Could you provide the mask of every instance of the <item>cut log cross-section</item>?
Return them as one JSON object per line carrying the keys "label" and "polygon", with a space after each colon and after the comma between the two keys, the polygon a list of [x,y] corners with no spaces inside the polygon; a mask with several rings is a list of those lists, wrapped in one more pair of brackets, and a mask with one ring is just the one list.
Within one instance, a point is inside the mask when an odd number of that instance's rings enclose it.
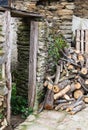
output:
{"label": "cut log cross-section", "polygon": [[58,84],[53,86],[53,90],[56,94],[57,93],[64,88],[69,84],[70,84],[70,80],[65,80],[63,81]]}
{"label": "cut log cross-section", "polygon": [[76,90],[74,93],[74,98],[77,99],[81,96],[83,96],[84,93],[83,89],[79,89],[80,90]]}

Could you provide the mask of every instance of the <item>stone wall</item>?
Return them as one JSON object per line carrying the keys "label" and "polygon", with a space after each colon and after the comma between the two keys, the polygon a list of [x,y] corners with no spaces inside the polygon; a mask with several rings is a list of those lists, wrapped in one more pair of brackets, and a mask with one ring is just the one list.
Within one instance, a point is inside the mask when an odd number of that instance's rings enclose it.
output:
{"label": "stone wall", "polygon": [[17,44],[18,58],[17,67],[16,76],[17,92],[18,95],[26,96],[27,97],[28,95],[28,91],[27,93],[28,87],[28,74],[29,58],[29,49],[30,41],[29,43],[30,39],[30,23],[26,20],[28,19],[21,19],[19,22],[17,34],[18,34],[17,39]]}
{"label": "stone wall", "polygon": [[[72,16],[74,15],[87,18],[87,15],[84,13],[87,12],[87,0],[85,0],[85,3],[82,2],[84,1],[78,0],[74,2],[67,2],[67,0],[53,1],[53,0],[50,2],[44,1],[46,2],[39,0],[41,1],[36,2],[26,1],[17,1],[13,3],[13,7],[15,7],[15,8],[28,11],[41,13],[44,16],[41,22],[39,22],[39,33],[38,50],[37,69],[37,86],[38,96],[37,96],[39,100],[42,98],[40,98],[43,94],[43,84],[45,76],[47,72],[47,67],[48,59],[47,61],[48,55],[48,45],[49,41],[48,39],[50,34],[54,33],[58,34],[58,32],[61,32],[70,44],[72,41]],[[25,43],[29,42],[24,39],[26,38],[22,39],[22,38],[20,39],[21,36],[24,37],[24,34],[27,33],[27,30],[20,30],[20,35],[18,32],[18,67],[17,72],[18,70],[17,82],[17,86],[20,91],[23,87],[23,90],[27,92],[27,88],[28,78],[27,79],[28,73],[27,75],[28,66],[24,67],[24,62],[26,66],[27,65],[28,59],[28,49],[29,45],[25,46]],[[22,59],[23,54],[25,54],[24,59]],[[26,55],[26,61],[24,60]],[[26,41],[24,42],[24,44],[22,40]],[[25,74],[23,76],[23,72]],[[25,75],[25,78],[24,80],[24,76]],[[21,45],[19,44],[20,42],[21,44]],[[22,32],[24,31],[25,33]],[[24,53],[25,52],[27,53]]]}
{"label": "stone wall", "polygon": [[[51,2],[43,1],[41,0],[37,2],[27,1],[28,0],[20,1],[17,0],[13,2],[12,7],[16,7],[15,8],[28,11],[41,13],[44,17],[43,18],[39,23],[39,29],[38,48],[37,67],[37,98],[39,101],[42,100],[41,96],[43,96],[43,85],[44,79],[47,73],[48,59],[48,52],[49,38],[50,34],[61,32],[70,43],[71,43],[72,39],[72,29],[71,31],[72,23],[72,16],[75,15],[79,17],[86,18],[88,18],[88,0],[75,0],[75,2],[67,2],[67,0],[59,0],[61,1],[55,0],[57,1],[52,0]],[[27,96],[28,84],[28,74],[29,52],[29,48],[30,42],[29,44],[30,30],[30,24],[27,20],[19,19],[13,19],[11,24],[12,26],[12,32],[13,42],[15,46],[14,52],[13,50],[12,52],[12,56],[13,54],[12,61],[13,65],[17,62],[16,74],[17,90],[19,95]],[[4,43],[5,41],[5,32],[3,31],[4,27],[3,28],[4,17],[3,13],[0,13],[0,45]],[[6,110],[5,97],[5,95],[0,95],[0,100],[4,100],[2,102],[1,108],[4,108],[1,110],[0,117],[0,122],[3,122],[3,119],[6,123],[6,112],[3,110]],[[4,115],[3,118],[1,118],[2,114]],[[17,56],[17,50],[18,52],[18,59]],[[2,127],[1,125],[0,123],[0,127]],[[14,53],[15,50],[15,55]],[[13,60],[14,59],[15,57],[15,60]]]}
{"label": "stone wall", "polygon": [[88,0],[75,0],[75,7],[76,7],[74,11],[74,15],[75,15],[82,18],[87,18],[88,20],[88,14],[87,16],[88,12]]}
{"label": "stone wall", "polygon": [[[39,42],[38,49],[38,54],[37,71],[37,77],[38,95],[43,95],[41,91],[43,87],[44,78],[47,71],[47,64],[48,46],[48,38],[49,34],[52,34],[53,32],[58,33],[60,30],[61,32],[70,43],[72,38],[72,33],[71,29],[72,21],[73,10],[75,7],[73,2],[69,3],[64,0],[65,1],[61,0],[63,1],[52,1],[51,3],[45,2],[46,3],[37,2],[39,3],[34,2],[22,1],[16,1],[13,5],[15,8],[28,11],[41,13],[44,17],[39,23],[39,39],[38,44]],[[24,37],[26,30],[20,30],[20,32],[18,27],[18,39],[17,43],[18,47],[18,57],[17,74],[17,89],[21,91],[20,87],[21,88],[26,91],[27,91],[27,89],[28,77],[27,79],[28,74],[26,73],[28,69],[28,68],[26,65],[26,61],[28,62],[28,57],[27,59],[28,53],[27,55],[28,49],[26,45],[25,47],[25,43],[27,43],[27,42]],[[24,64],[24,62],[26,67],[25,69]],[[25,78],[24,80],[24,76],[25,75],[26,75]],[[21,94],[21,93],[22,92],[18,93]],[[25,41],[24,43],[22,42]],[[23,56],[24,54],[25,56]],[[22,58],[24,57],[24,59]],[[24,74],[23,76],[23,72]],[[37,96],[39,97],[41,96]],[[26,59],[25,58],[26,56]]]}

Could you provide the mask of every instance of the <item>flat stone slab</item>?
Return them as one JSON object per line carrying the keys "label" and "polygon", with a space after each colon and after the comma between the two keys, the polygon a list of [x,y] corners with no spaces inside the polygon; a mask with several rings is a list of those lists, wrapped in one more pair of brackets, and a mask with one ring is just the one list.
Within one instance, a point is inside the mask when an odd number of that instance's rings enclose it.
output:
{"label": "flat stone slab", "polygon": [[69,115],[67,112],[63,111],[64,112],[60,111],[48,111],[44,110],[43,112],[38,115],[31,115],[25,120],[26,121],[22,123],[16,128],[14,129],[17,130],[88,130],[88,104],[87,107],[83,110],[74,115]]}

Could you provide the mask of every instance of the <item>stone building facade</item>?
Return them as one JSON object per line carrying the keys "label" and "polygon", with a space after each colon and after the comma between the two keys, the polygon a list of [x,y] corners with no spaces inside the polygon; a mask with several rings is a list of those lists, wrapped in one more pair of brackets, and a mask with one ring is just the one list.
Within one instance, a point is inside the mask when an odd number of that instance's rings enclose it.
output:
{"label": "stone building facade", "polygon": [[[42,0],[34,1],[26,1],[28,0],[20,1],[16,0],[12,3],[12,7],[17,9],[24,10],[36,13],[36,12],[42,14],[43,16],[43,17],[39,22],[38,20],[39,25],[39,29],[38,48],[37,67],[37,79],[38,98],[41,97],[42,93],[44,79],[47,72],[48,55],[48,51],[49,39],[50,35],[54,33],[58,34],[60,32],[62,33],[68,42],[68,43],[73,44],[72,41],[72,35],[73,37],[72,30],[72,21],[73,15],[83,18],[87,18],[87,15],[86,15],[88,11],[87,9],[87,5],[88,1],[86,0],[84,2],[80,0],[77,0],[69,2],[68,0],[59,0],[52,1],[54,0],[48,1],[47,0],[43,2]],[[28,77],[28,66],[29,52],[28,54],[29,48],[29,40],[30,26],[30,22],[28,25],[27,21],[20,19],[18,19],[17,24],[18,25],[17,30],[17,48],[18,52],[17,65],[16,72],[18,93],[21,95],[23,95],[22,91],[23,92],[25,91],[24,95],[28,96],[27,95]],[[20,90],[20,94],[19,92]]]}
{"label": "stone building facade", "polygon": [[[37,96],[38,100],[40,100],[42,95],[43,95],[43,85],[44,79],[47,73],[48,59],[48,54],[49,36],[54,33],[53,32],[58,34],[60,32],[63,34],[67,41],[71,44],[72,42],[72,16],[75,15],[82,18],[88,18],[88,0],[76,0],[73,2],[68,2],[68,0],[48,0],[44,1],[40,0],[36,1],[29,0],[31,1],[25,0],[13,0],[11,6],[14,8],[26,11],[35,12],[39,13],[43,15],[43,18],[38,21],[39,26],[38,31],[39,31],[38,40],[38,48],[37,67],[37,86],[36,84],[37,92]],[[13,45],[12,56],[12,62],[13,70],[15,67],[17,87],[19,94],[20,95],[27,96],[28,84],[28,68],[29,52],[30,50],[29,49],[30,43],[29,45],[30,31],[30,24],[26,19],[18,18],[12,18],[12,24],[11,22],[12,30],[12,35],[13,39],[12,41]],[[4,26],[3,21],[4,16],[1,12],[0,14],[0,42],[2,42],[4,43],[5,32],[3,33]],[[14,68],[14,66],[15,62],[16,64]],[[15,51],[15,55],[14,53]],[[18,52],[18,56],[17,54]]]}

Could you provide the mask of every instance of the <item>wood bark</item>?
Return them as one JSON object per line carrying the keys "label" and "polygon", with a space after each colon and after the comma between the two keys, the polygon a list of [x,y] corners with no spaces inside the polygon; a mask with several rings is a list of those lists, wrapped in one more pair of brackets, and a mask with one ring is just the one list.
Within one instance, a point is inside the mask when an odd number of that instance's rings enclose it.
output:
{"label": "wood bark", "polygon": [[60,76],[60,67],[61,66],[57,65],[56,70],[56,72],[54,84],[58,84],[58,83]]}
{"label": "wood bark", "polygon": [[54,94],[53,91],[48,89],[46,93],[46,95],[44,101],[44,108],[48,110],[52,110],[54,106],[53,104],[54,102],[54,97],[53,99]]}
{"label": "wood bark", "polygon": [[80,111],[86,107],[85,104],[85,103],[82,104],[74,108],[73,109],[73,110],[69,113],[73,115]]}

